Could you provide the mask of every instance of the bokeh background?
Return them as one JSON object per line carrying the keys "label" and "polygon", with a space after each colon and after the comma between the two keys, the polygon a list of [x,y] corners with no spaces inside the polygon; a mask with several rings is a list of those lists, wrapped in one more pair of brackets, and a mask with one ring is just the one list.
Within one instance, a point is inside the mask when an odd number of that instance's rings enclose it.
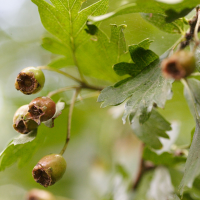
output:
{"label": "bokeh background", "polygon": [[[132,131],[128,123],[123,126],[120,114],[123,107],[117,107],[101,109],[100,104],[96,102],[97,96],[77,103],[73,114],[71,140],[64,156],[67,162],[68,166],[67,170],[63,178],[56,184],[46,189],[54,194],[59,199],[90,200],[94,200],[102,199],[127,200],[135,194],[126,190],[131,187],[137,174],[140,154],[141,143],[136,137]],[[45,50],[41,47],[41,39],[46,32],[41,23],[36,6],[29,0],[0,0],[0,114],[0,151],[3,150],[11,139],[20,135],[12,129],[12,117],[19,106],[27,104],[34,98],[38,96],[47,95],[49,91],[72,84],[69,80],[62,76],[51,72],[45,72],[46,81],[44,89],[38,94],[27,96],[15,90],[14,85],[15,79],[20,70],[29,66],[34,66],[47,65],[54,56],[49,52]],[[62,114],[55,122],[55,126],[52,130],[41,125],[39,132],[48,135],[28,164],[22,168],[18,168],[17,164],[15,164],[4,171],[0,172],[0,200],[20,200],[24,199],[27,192],[33,188],[44,189],[43,187],[33,181],[31,171],[40,158],[50,153],[59,153],[63,145],[66,136],[67,118],[68,109],[65,109]],[[146,38],[154,40],[150,48],[159,55],[165,52],[177,40],[179,36],[165,33],[143,20],[139,14],[129,14],[104,21],[101,25],[102,30],[109,35],[110,31],[109,24],[126,24],[125,34],[127,45],[135,44]],[[175,141],[179,145],[189,144],[190,140],[190,134],[195,125],[183,96],[183,89],[181,83],[177,82],[173,84],[173,90],[174,94],[172,100],[168,101],[165,108],[159,110],[170,122],[177,123],[180,128],[178,139]],[[124,4],[135,1],[121,0],[110,0],[109,12]],[[67,92],[59,96],[56,96],[54,100],[58,100],[61,96],[65,101],[70,99],[71,93]],[[83,5],[84,8],[97,0],[88,0]]]}

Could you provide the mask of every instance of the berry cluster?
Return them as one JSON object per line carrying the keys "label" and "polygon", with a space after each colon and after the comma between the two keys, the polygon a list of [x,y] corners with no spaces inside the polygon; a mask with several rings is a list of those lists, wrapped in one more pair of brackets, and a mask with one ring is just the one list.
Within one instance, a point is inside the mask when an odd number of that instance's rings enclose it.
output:
{"label": "berry cluster", "polygon": [[[22,134],[26,134],[35,129],[43,122],[52,119],[56,112],[56,106],[55,102],[48,97],[42,96],[44,97],[38,97],[32,100],[29,104],[21,106],[15,113],[13,119],[13,126],[15,130]],[[35,181],[46,187],[53,185],[54,183],[62,177],[66,169],[66,162],[62,155],[58,154],[51,154],[42,158],[34,168],[32,174]],[[38,92],[44,87],[45,77],[41,69],[33,67],[27,67],[20,72],[17,77],[15,83],[15,88],[23,93],[27,95],[33,94]]]}

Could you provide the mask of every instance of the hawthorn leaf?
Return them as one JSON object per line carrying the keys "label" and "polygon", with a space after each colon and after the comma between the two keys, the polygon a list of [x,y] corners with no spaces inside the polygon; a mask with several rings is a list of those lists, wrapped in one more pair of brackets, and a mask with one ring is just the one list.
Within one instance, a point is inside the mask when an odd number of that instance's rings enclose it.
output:
{"label": "hawthorn leaf", "polygon": [[145,39],[145,40],[136,45],[130,45],[129,48],[129,52],[132,59],[133,63],[120,62],[120,63],[114,65],[113,69],[114,69],[117,74],[121,76],[127,74],[131,75],[133,77],[140,73],[141,71],[151,63],[160,57],[154,53],[154,52],[148,49],[151,42],[153,42],[148,39]]}
{"label": "hawthorn leaf", "polygon": [[[139,120],[140,119],[136,118],[131,125],[131,127],[136,135],[141,140],[147,145],[155,149],[160,149],[162,148],[162,144],[159,139],[159,137],[168,138],[170,138],[169,137],[166,132],[167,131],[171,130],[171,128],[170,123],[165,120],[154,108],[149,118],[145,123],[141,124],[140,125]],[[148,152],[145,154],[146,155]]]}
{"label": "hawthorn leaf", "polygon": [[183,33],[184,29],[184,24],[183,19],[179,19],[174,21],[171,23],[166,23],[166,19],[165,21],[166,15],[160,14],[145,13],[141,13],[141,15],[144,19],[160,29],[160,30],[173,34],[179,34]]}
{"label": "hawthorn leaf", "polygon": [[155,0],[136,0],[135,3],[125,4],[127,5],[122,6],[114,11],[100,16],[94,17],[91,16],[89,19],[93,22],[97,22],[101,21],[117,16],[133,13],[149,13],[160,14],[165,15],[165,19],[166,23],[170,23],[175,20],[182,17],[186,16],[190,11],[199,4],[199,1],[197,0],[190,1],[186,0],[176,4],[169,4],[153,1]]}
{"label": "hawthorn leaf", "polygon": [[58,69],[66,67],[70,67],[74,66],[74,65],[73,61],[69,59],[66,57],[59,57],[55,59],[47,65],[50,67],[55,68],[57,68]]}
{"label": "hawthorn leaf", "polygon": [[[183,192],[185,187],[192,187],[192,185],[195,179],[200,173],[200,159],[199,155],[200,149],[200,118],[199,120],[200,112],[200,94],[199,89],[200,85],[200,81],[195,79],[188,79],[187,83],[188,83],[187,89],[185,86],[184,94],[188,103],[190,109],[192,114],[196,121],[196,126],[189,152],[188,157],[186,162],[184,175],[179,187],[180,189],[181,195]],[[195,104],[197,111],[195,111],[194,107],[194,103]],[[189,87],[190,91],[189,93],[188,89]],[[193,97],[191,95],[192,93]],[[198,114],[198,119],[197,117]]]}
{"label": "hawthorn leaf", "polygon": [[42,39],[42,47],[47,50],[55,54],[57,54],[67,56],[68,54],[72,54],[71,53],[68,48],[68,47],[63,44],[65,43],[63,43],[58,40],[53,38],[46,37]]}
{"label": "hawthorn leaf", "polygon": [[186,159],[184,156],[177,156],[173,154],[175,153],[167,152],[163,152],[163,153],[159,155],[155,152],[150,149],[151,148],[145,147],[143,153],[143,159],[146,160],[150,161],[155,165],[159,165],[170,166],[168,167],[174,166],[180,163],[185,163]]}
{"label": "hawthorn leaf", "polygon": [[[123,31],[126,27],[126,25],[120,25],[118,26],[114,24],[110,24],[111,30],[111,34],[110,39],[108,38],[106,34],[101,31],[100,29],[96,29],[95,34],[96,35],[90,35],[91,39],[77,50],[77,59],[80,64],[81,68],[85,75],[94,77],[95,78],[104,80],[112,82],[117,81],[119,80],[119,76],[117,76],[114,72],[112,68],[113,65],[121,61],[121,59],[126,53],[126,45]],[[126,60],[130,59],[130,56],[125,58]],[[90,25],[87,26],[90,27]],[[88,31],[89,33],[89,28]],[[89,63],[88,61],[89,58]]]}
{"label": "hawthorn leaf", "polygon": [[81,6],[83,2],[82,0],[51,0],[52,5],[43,0],[32,0],[38,7],[39,13],[43,24],[45,28],[62,42],[66,46],[73,51],[88,37],[84,30],[87,20],[88,16],[91,15],[95,16],[101,14],[105,14],[108,7],[108,0],[101,0],[84,9],[80,10]]}
{"label": "hawthorn leaf", "polygon": [[33,141],[36,137],[37,135],[37,130],[34,130],[32,131],[27,134],[22,134],[17,138],[13,139],[12,143],[10,143],[16,145],[21,144],[25,144],[25,143]]}
{"label": "hawthorn leaf", "polygon": [[60,101],[58,101],[56,105],[56,111],[53,117],[50,119],[44,122],[43,122],[45,126],[50,127],[48,128],[53,128],[54,126],[54,121],[62,112],[62,111],[65,107],[65,103]]}
{"label": "hawthorn leaf", "polygon": [[[84,9],[80,10],[83,0],[51,0],[53,5],[48,4],[45,0],[32,0],[38,7],[42,23],[49,32],[54,35],[56,39],[44,38],[42,46],[49,51],[56,54],[63,55],[65,56],[61,58],[57,58],[50,63],[49,66],[59,68],[70,66],[76,66],[83,75],[103,80],[107,82],[115,82],[121,79],[112,71],[112,66],[121,60],[121,57],[125,58],[125,61],[130,58],[125,57],[126,51],[126,45],[123,31],[126,26],[124,25],[119,26],[115,25],[111,25],[111,35],[110,39],[100,30],[98,28],[99,22],[94,25],[87,27],[88,16],[98,16],[106,13],[108,6],[108,0],[101,0]],[[88,29],[97,29],[93,33]]]}
{"label": "hawthorn leaf", "polygon": [[123,118],[124,124],[128,116],[131,123],[133,122],[136,117],[139,117],[139,122],[144,123],[149,117],[154,104],[155,104],[159,107],[163,108],[167,99],[170,99],[172,95],[171,90],[173,80],[166,79],[162,76],[161,71],[160,65],[163,59],[167,57],[168,53],[168,51],[159,58],[161,59],[157,59],[148,66],[135,77],[130,77],[117,83],[116,85],[107,87],[101,91],[101,93],[98,98],[98,102],[103,102],[101,106],[104,107],[111,105],[118,105],[122,103],[127,99],[128,99],[125,105],[125,112]]}
{"label": "hawthorn leaf", "polygon": [[34,154],[38,147],[39,147],[43,140],[44,135],[41,134],[40,133],[38,138],[37,133],[37,129],[33,131],[25,135],[22,135],[22,134],[17,138],[13,139],[7,146],[0,154],[0,171],[5,170],[5,169],[13,164],[18,161],[18,163],[19,167],[23,167],[31,158]]}

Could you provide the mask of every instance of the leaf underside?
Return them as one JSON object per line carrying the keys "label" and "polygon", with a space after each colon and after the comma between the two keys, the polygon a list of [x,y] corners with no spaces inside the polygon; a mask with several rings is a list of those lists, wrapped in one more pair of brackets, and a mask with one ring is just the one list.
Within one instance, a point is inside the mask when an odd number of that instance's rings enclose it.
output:
{"label": "leaf underside", "polygon": [[132,128],[134,133],[138,136],[138,138],[144,142],[144,143],[152,148],[156,149],[160,149],[162,148],[162,144],[159,139],[159,137],[168,138],[170,138],[169,137],[166,132],[167,131],[171,130],[171,128],[170,123],[165,120],[155,109],[153,109],[149,119],[143,124],[141,124],[140,125],[139,120],[137,117],[131,125]]}
{"label": "leaf underside", "polygon": [[[187,159],[185,167],[185,170],[183,178],[179,187],[180,189],[181,195],[183,192],[185,187],[192,187],[192,185],[195,179],[200,173],[200,159],[199,155],[200,149],[200,120],[198,119],[197,118],[193,105],[193,101],[191,98],[191,96],[189,92],[188,94],[188,90],[185,89],[184,92],[185,97],[188,103],[190,109],[196,121],[196,126],[191,145]],[[200,112],[200,94],[199,90],[200,86],[200,81],[199,81],[195,79],[188,79],[188,85],[190,89],[194,95],[194,99],[196,106],[198,114],[199,116]]]}
{"label": "leaf underside", "polygon": [[118,83],[114,86],[110,86],[104,89],[99,96],[98,102],[103,102],[101,107],[112,106],[118,105],[122,103],[127,99],[125,106],[125,112],[123,118],[124,124],[128,116],[131,123],[133,122],[136,117],[139,117],[139,122],[144,123],[149,117],[154,104],[159,107],[163,108],[167,99],[171,98],[171,94],[172,80],[167,80],[162,76],[161,71],[160,64],[164,58],[168,55],[167,51],[164,55],[154,61],[143,70],[135,77],[130,77]]}

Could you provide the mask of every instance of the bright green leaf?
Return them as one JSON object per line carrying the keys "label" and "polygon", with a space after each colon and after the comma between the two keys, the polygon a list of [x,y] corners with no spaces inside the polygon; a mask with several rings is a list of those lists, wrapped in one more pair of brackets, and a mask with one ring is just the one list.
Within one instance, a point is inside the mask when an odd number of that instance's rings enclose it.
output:
{"label": "bright green leaf", "polygon": [[175,4],[168,4],[159,2],[152,0],[136,0],[135,3],[129,4],[122,6],[116,10],[107,14],[95,17],[89,17],[91,21],[96,22],[111,18],[117,16],[132,13],[149,13],[162,14],[166,16],[165,19],[166,22],[171,22],[179,18],[186,16],[193,8],[199,4],[199,0],[195,0],[191,1],[185,0],[182,2]]}
{"label": "bright green leaf", "polygon": [[100,79],[111,82],[118,81],[119,77],[112,71],[112,66],[121,60],[121,56],[125,55],[126,51],[126,45],[123,32],[125,25],[118,26],[114,25],[111,25],[111,35],[110,39],[101,31],[96,26],[96,30],[92,36],[86,25],[87,24],[88,16],[95,16],[105,14],[108,7],[108,0],[101,0],[84,9],[80,10],[81,5],[84,1],[80,0],[51,0],[53,5],[48,4],[45,0],[32,0],[38,7],[42,23],[47,30],[55,36],[58,40],[47,38],[43,39],[43,47],[53,53],[66,56],[66,59],[57,59],[51,62],[48,66],[59,68],[71,65],[78,67],[80,73],[84,74],[86,76],[91,76],[94,78]]}
{"label": "bright green leaf", "polygon": [[[141,140],[146,144],[151,147],[155,149],[159,149],[162,148],[162,144],[159,139],[159,137],[168,138],[170,138],[169,137],[166,132],[167,131],[171,130],[171,128],[170,123],[165,120],[157,111],[153,110],[151,114],[149,119],[143,124],[140,124],[138,119],[136,118],[131,125],[133,131],[138,137]],[[145,155],[150,152],[147,151]]]}
{"label": "bright green leaf", "polygon": [[123,31],[126,26],[122,25],[118,26],[113,24],[112,26],[111,24],[111,35],[110,40],[100,29],[96,30],[96,31],[95,35],[90,35],[91,39],[87,43],[83,45],[77,50],[77,54],[78,62],[80,63],[81,69],[85,75],[109,81],[115,81],[119,80],[119,78],[114,72],[112,68],[113,65],[120,61],[122,55],[123,56],[126,52],[126,45]]}
{"label": "bright green leaf", "polygon": [[56,59],[52,60],[52,62],[47,65],[53,68],[61,68],[74,66],[74,62],[70,59],[69,59],[66,57],[59,57]]}
{"label": "bright green leaf", "polygon": [[129,116],[131,123],[135,117],[140,116],[140,122],[143,123],[147,120],[152,109],[154,103],[159,107],[163,108],[167,99],[171,98],[171,94],[172,80],[167,80],[162,76],[161,71],[160,64],[163,59],[169,54],[165,53],[158,59],[153,62],[140,73],[135,77],[126,79],[118,83],[114,86],[110,86],[104,89],[99,96],[98,102],[103,102],[101,107],[105,107],[111,105],[118,105],[125,101],[128,97],[129,98],[126,103],[125,108],[125,113],[123,117],[123,121],[126,121],[127,116]]}
{"label": "bright green leaf", "polygon": [[68,47],[63,44],[63,43],[56,39],[45,37],[47,38],[43,38],[42,41],[42,47],[47,50],[55,54],[57,54],[67,56],[68,54],[72,54],[71,53]]}

